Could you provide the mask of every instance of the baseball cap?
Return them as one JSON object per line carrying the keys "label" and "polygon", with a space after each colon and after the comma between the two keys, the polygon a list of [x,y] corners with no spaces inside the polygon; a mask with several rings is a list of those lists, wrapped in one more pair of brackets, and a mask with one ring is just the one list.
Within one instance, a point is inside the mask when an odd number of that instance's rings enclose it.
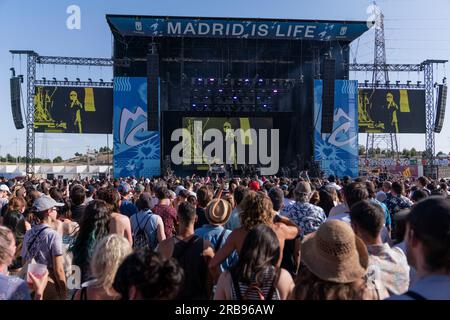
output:
{"label": "baseball cap", "polygon": [[122,194],[126,194],[132,191],[131,190],[131,189],[129,185],[127,184],[121,184],[120,186],[119,184],[118,191]]}
{"label": "baseball cap", "polygon": [[180,185],[176,187],[175,192],[175,193],[177,197],[182,190],[186,190],[184,186]]}
{"label": "baseball cap", "polygon": [[4,184],[0,185],[0,191],[4,191],[8,193],[9,194],[11,194],[11,192],[8,186]]}
{"label": "baseball cap", "polygon": [[54,207],[60,207],[64,206],[64,203],[59,203],[57,202],[52,198],[50,196],[42,195],[42,196],[38,198],[34,201],[33,206],[37,212],[40,212],[45,211]]}
{"label": "baseball cap", "polygon": [[137,184],[135,187],[135,191],[138,192],[144,192],[145,189],[143,185],[141,184]]}
{"label": "baseball cap", "polygon": [[249,189],[256,191],[260,190],[260,184],[256,181],[251,181],[248,186],[249,186]]}

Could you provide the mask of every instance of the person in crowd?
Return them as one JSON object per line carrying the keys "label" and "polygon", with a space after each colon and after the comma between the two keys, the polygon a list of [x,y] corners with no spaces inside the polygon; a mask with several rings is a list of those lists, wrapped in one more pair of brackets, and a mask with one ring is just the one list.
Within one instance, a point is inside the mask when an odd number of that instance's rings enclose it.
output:
{"label": "person in crowd", "polygon": [[[13,198],[8,205],[8,211],[5,215],[3,222],[3,225],[11,230],[15,238],[16,250],[12,264],[10,265],[8,269],[11,274],[15,274],[19,273],[23,265],[21,254],[21,250],[23,242],[24,237],[27,230],[32,228],[27,229],[26,221],[22,213],[25,208],[22,209],[18,208],[15,211],[14,208],[16,208],[15,202],[23,203],[23,206],[25,206],[25,200],[21,198]],[[20,199],[22,201],[17,201]],[[14,209],[10,211],[10,209]]]}
{"label": "person in crowd", "polygon": [[84,212],[86,206],[85,204],[86,194],[84,188],[80,185],[77,185],[73,186],[70,192],[71,206],[72,220],[78,223],[82,220]]}
{"label": "person in crowd", "polygon": [[376,199],[376,192],[374,184],[370,181],[366,181],[366,187],[368,192],[369,198],[370,201],[376,204],[382,208],[384,212],[385,219],[384,220],[384,225],[388,231],[389,233],[391,230],[391,217],[389,213],[389,211],[386,205]]}
{"label": "person in crowd", "polygon": [[137,207],[133,204],[132,199],[132,194],[130,186],[126,183],[124,183],[120,185],[119,184],[118,191],[121,196],[121,203],[119,209],[120,213],[128,217],[131,217],[132,215],[137,213],[138,211]]}
{"label": "person in crowd", "polygon": [[[195,230],[195,235],[196,235],[210,242],[215,252],[218,252],[219,249],[223,247],[228,237],[231,233],[231,231],[224,228],[223,226],[228,220],[231,214],[231,205],[228,201],[221,199],[214,199],[209,202],[205,211],[205,216],[208,223],[203,225],[204,226]],[[234,252],[221,266],[221,272],[229,268],[233,264],[237,257],[237,256]]]}
{"label": "person in crowd", "polygon": [[240,227],[240,213],[242,210],[241,206],[242,202],[248,191],[248,189],[241,185],[235,189],[234,194],[234,198],[236,206],[232,211],[231,215],[228,221],[225,225],[225,228],[230,230],[232,231]]}
{"label": "person in crowd", "polygon": [[333,196],[329,190],[334,190],[332,191],[336,192],[334,187],[329,189],[325,187],[322,187],[319,191],[319,196],[320,200],[318,204],[317,205],[322,208],[326,216],[327,217],[328,217],[330,212],[333,207],[335,207],[335,203],[333,197]]}
{"label": "person in crowd", "polygon": [[381,202],[384,202],[390,194],[392,186],[392,183],[389,181],[384,181],[382,184],[381,190],[378,191],[376,195],[376,199]]}
{"label": "person in crowd", "polygon": [[204,186],[199,188],[197,192],[197,206],[196,210],[197,216],[197,221],[194,227],[196,229],[203,227],[203,225],[208,224],[208,220],[206,218],[206,208],[209,202],[213,199],[213,195],[211,191],[208,187]]}
{"label": "person in crowd", "polygon": [[175,258],[164,258],[160,253],[151,251],[148,247],[147,249],[138,250],[126,257],[118,269],[113,284],[113,289],[120,294],[121,300],[172,300],[177,296],[184,283],[185,273]]}
{"label": "person in crowd", "polygon": [[95,246],[90,264],[91,274],[93,279],[83,284],[81,289],[76,292],[72,300],[116,300],[120,298],[120,295],[113,288],[113,283],[117,270],[123,261],[132,251],[130,244],[127,239],[120,235],[116,234],[111,234],[101,239]]}
{"label": "person in crowd", "polygon": [[99,190],[97,194],[97,198],[106,202],[110,208],[111,212],[110,223],[109,228],[110,234],[118,234],[126,238],[130,243],[131,246],[133,242],[132,233],[132,229],[130,221],[130,218],[123,214],[119,213],[121,204],[121,199],[120,194],[116,191],[110,188],[105,188]]}
{"label": "person in crowd", "polygon": [[310,196],[310,198],[309,202],[311,205],[318,206],[318,205],[320,201],[320,196],[318,191],[317,190],[313,190]]}
{"label": "person in crowd", "polygon": [[297,183],[294,193],[296,197],[296,203],[282,209],[280,216],[281,215],[286,217],[292,221],[300,228],[301,236],[303,237],[308,234],[317,230],[321,223],[322,223],[327,219],[323,209],[319,207],[309,203],[312,192],[311,187],[309,182],[301,181]]}
{"label": "person in crowd", "polygon": [[376,281],[381,281],[381,283],[388,291],[389,295],[401,294],[408,290],[409,282],[409,273],[410,269],[407,262],[406,256],[402,250],[395,247],[391,248],[387,243],[383,243],[381,236],[381,231],[383,227],[385,217],[382,209],[379,205],[375,204],[370,201],[365,200],[355,204],[350,211],[351,225],[355,233],[366,245],[369,255],[369,274]]}
{"label": "person in crowd", "polygon": [[429,180],[425,177],[422,176],[417,179],[417,187],[421,190],[425,191],[429,197],[431,194],[431,192],[427,187],[429,183]]}
{"label": "person in crowd", "polygon": [[[242,203],[242,211],[240,215],[241,223],[241,227],[233,230],[224,245],[216,254],[208,266],[214,274],[220,264],[236,250],[239,256],[245,238],[250,230],[258,224],[265,224],[271,227],[276,234],[278,238],[281,252],[283,253],[285,241],[295,239],[299,233],[298,227],[291,221],[288,218],[276,215],[270,198],[261,192],[249,191]],[[282,255],[280,252],[280,259],[277,265],[281,265]]]}
{"label": "person in crowd", "polygon": [[105,237],[110,233],[109,228],[111,216],[110,206],[103,200],[94,200],[86,206],[85,213],[80,223],[80,227],[77,238],[70,250],[73,254],[73,264],[78,266],[81,271],[82,281],[85,282],[91,279],[90,269],[89,267],[94,248],[98,241]]}
{"label": "person in crowd", "polygon": [[272,202],[273,209],[277,215],[280,213],[284,206],[284,194],[281,188],[277,187],[272,187],[272,188],[268,190],[268,195],[270,199]]}
{"label": "person in crowd", "polygon": [[214,256],[214,251],[211,243],[194,234],[194,225],[197,217],[195,208],[189,202],[182,202],[178,208],[179,232],[176,236],[167,239],[159,244],[157,250],[167,259],[171,257],[176,259],[185,272],[186,276],[184,280],[184,284],[176,299],[202,300],[210,298],[212,290],[212,279],[208,270],[208,263]]}
{"label": "person in crowd", "polygon": [[342,187],[336,184],[336,177],[334,175],[330,175],[328,178],[328,183],[326,184],[326,188],[332,188],[336,190],[338,192],[340,191]]}
{"label": "person in crowd", "polygon": [[317,231],[306,236],[302,243],[302,262],[306,265],[301,268],[297,277],[291,298],[297,300],[379,300],[385,298],[366,277],[367,270],[369,263],[368,253],[365,244],[354,233],[349,224],[338,220],[328,220],[322,224]]}
{"label": "person in crowd", "polygon": [[84,200],[84,205],[88,205],[89,203],[95,199],[97,191],[95,187],[92,185],[88,185],[88,186],[85,193],[86,195],[85,202]]}
{"label": "person in crowd", "polygon": [[169,192],[167,187],[163,186],[156,189],[156,195],[159,201],[157,205],[155,205],[151,212],[161,217],[164,225],[164,232],[167,239],[171,238],[176,234],[177,218],[177,212],[171,204],[169,197]]}
{"label": "person in crowd", "polygon": [[[365,183],[356,182],[352,182],[346,186],[343,190],[344,194],[345,204],[347,208],[351,208],[354,204],[360,201],[364,200],[368,200],[369,196]],[[349,210],[340,214],[335,215],[331,216],[331,213],[327,220],[340,220],[350,224],[350,209]]]}
{"label": "person in crowd", "polygon": [[405,294],[390,297],[393,300],[450,300],[450,260],[450,200],[442,197],[430,197],[421,201],[412,207],[406,219],[406,227],[405,238],[407,259],[410,265],[415,268],[417,280],[409,289]]}
{"label": "person in crowd", "polygon": [[139,212],[135,214],[130,218],[133,237],[133,248],[136,249],[146,247],[148,247],[153,250],[156,249],[157,245],[166,239],[162,217],[154,213],[149,209],[152,205],[151,197],[150,193],[144,192],[140,196],[136,203]]}
{"label": "person in crowd", "polygon": [[[133,196],[133,202],[136,206],[136,203],[142,193],[145,192],[145,188],[143,184],[139,183],[137,185],[136,183],[135,189],[134,187],[135,192]],[[153,205],[152,206],[153,208]]]}
{"label": "person in crowd", "polygon": [[4,208],[6,208],[8,204],[9,200],[9,196],[11,195],[11,192],[9,188],[6,184],[0,184],[0,224],[2,223]]}
{"label": "person in crowd", "polygon": [[57,202],[48,196],[43,195],[34,201],[33,205],[34,215],[38,223],[26,232],[23,240],[21,254],[24,265],[22,269],[26,271],[29,263],[35,262],[41,264],[46,265],[49,272],[49,280],[43,298],[47,300],[65,299],[66,289],[66,278],[63,263],[62,236],[52,228],[53,223],[57,218],[57,208],[65,205]]}
{"label": "person in crowd", "polygon": [[294,286],[294,282],[289,272],[277,266],[280,254],[280,248],[276,233],[268,226],[263,224],[259,224],[249,231],[244,241],[239,258],[236,264],[220,275],[214,297],[215,300],[285,300],[291,293]]}
{"label": "person in crowd", "polygon": [[[16,246],[15,237],[12,231],[8,228],[4,226],[0,226],[0,300],[31,300],[31,296],[29,290],[27,282],[15,276],[8,275],[8,268],[13,262],[14,257],[17,250]],[[28,273],[29,277],[31,280],[34,293],[34,300],[43,300],[44,292],[48,282],[48,270],[44,275],[38,278],[31,273]]]}
{"label": "person in crowd", "polygon": [[418,190],[413,191],[411,195],[411,199],[414,204],[428,197],[428,193],[425,191],[421,189],[416,189]]}
{"label": "person in crowd", "polygon": [[411,207],[409,200],[405,199],[407,198],[403,196],[404,191],[402,183],[395,181],[396,182],[392,183],[391,194],[384,202],[389,211],[391,218],[398,212],[401,210]]}

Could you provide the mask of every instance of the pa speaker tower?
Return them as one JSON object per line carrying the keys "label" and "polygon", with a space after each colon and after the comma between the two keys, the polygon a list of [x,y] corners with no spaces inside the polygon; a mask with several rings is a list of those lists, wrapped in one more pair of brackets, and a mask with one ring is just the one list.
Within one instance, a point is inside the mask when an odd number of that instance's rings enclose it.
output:
{"label": "pa speaker tower", "polygon": [[325,59],[323,69],[323,83],[322,106],[322,112],[321,133],[331,133],[333,129],[334,102],[334,98],[335,76],[336,73],[335,68],[335,59]]}
{"label": "pa speaker tower", "polygon": [[151,43],[149,47],[149,53],[147,56],[147,109],[148,131],[159,131],[159,56],[157,52],[156,45],[155,43]]}
{"label": "pa speaker tower", "polygon": [[447,95],[448,88],[446,84],[441,84],[443,85],[438,85],[438,94],[437,105],[437,109],[434,128],[434,132],[439,133],[440,133],[443,127],[444,122],[446,105]]}
{"label": "pa speaker tower", "polygon": [[13,119],[16,129],[23,129],[24,127],[23,123],[23,119],[21,111],[20,86],[21,86],[22,78],[20,77],[16,77],[13,71],[13,75],[10,79],[11,102],[11,107]]}

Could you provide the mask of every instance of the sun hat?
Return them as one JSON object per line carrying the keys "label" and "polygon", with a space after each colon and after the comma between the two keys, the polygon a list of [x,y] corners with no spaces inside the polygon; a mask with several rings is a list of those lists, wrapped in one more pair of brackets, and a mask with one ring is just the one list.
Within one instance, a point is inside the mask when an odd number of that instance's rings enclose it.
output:
{"label": "sun hat", "polygon": [[338,283],[350,283],[362,278],[366,274],[368,265],[368,254],[366,246],[360,238],[355,235],[349,224],[339,220],[330,220],[323,223],[316,232],[310,234],[305,237],[302,243],[302,260],[311,272],[321,279],[327,281]]}
{"label": "sun hat", "polygon": [[295,190],[297,193],[301,193],[310,194],[312,191],[310,183],[303,181],[301,181],[297,183]]}
{"label": "sun hat", "polygon": [[226,223],[230,217],[232,209],[230,204],[228,201],[221,199],[214,199],[210,201],[206,209],[206,213],[205,215],[208,222],[213,225],[221,225]]}

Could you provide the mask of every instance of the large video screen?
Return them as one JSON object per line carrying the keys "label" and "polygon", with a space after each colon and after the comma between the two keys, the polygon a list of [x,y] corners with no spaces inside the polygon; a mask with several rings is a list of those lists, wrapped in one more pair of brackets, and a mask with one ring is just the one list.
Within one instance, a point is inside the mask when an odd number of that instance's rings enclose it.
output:
{"label": "large video screen", "polygon": [[358,124],[360,133],[426,133],[425,100],[425,90],[399,89],[359,89],[358,110]]}
{"label": "large video screen", "polygon": [[[190,146],[191,150],[191,158],[188,164],[195,163],[197,164],[218,163],[224,162],[230,164],[237,165],[239,163],[238,158],[238,143],[242,146],[246,153],[245,155],[246,163],[248,163],[248,153],[251,147],[259,147],[258,143],[259,133],[259,129],[266,129],[270,137],[270,131],[273,127],[273,119],[270,117],[233,117],[229,118],[225,117],[182,117],[183,128],[188,130],[191,140]],[[215,133],[219,133],[222,141],[218,141],[223,147],[223,159],[219,156],[215,159],[208,159],[204,156],[203,151],[211,142],[204,139],[205,135],[210,129],[216,129]],[[227,151],[226,147],[229,142],[233,143]],[[267,139],[268,148],[270,151],[270,139]],[[256,136],[252,136],[250,128],[252,129]],[[240,134],[238,129],[241,129]],[[256,160],[259,164],[259,159]]]}
{"label": "large video screen", "polygon": [[112,88],[72,87],[42,86],[37,86],[35,90],[34,105],[34,126],[35,132],[56,133],[87,133],[108,134],[112,133],[113,99],[113,92]]}

